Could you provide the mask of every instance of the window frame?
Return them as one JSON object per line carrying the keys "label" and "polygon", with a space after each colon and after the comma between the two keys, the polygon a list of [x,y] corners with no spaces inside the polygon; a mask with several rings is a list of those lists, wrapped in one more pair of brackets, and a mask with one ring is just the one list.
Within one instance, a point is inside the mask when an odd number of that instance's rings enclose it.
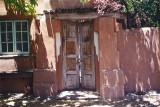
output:
{"label": "window frame", "polygon": [[[2,20],[4,21],[0,21],[0,23],[3,22],[8,23],[6,22],[11,22],[12,24],[12,31],[8,31],[13,33],[12,34],[13,39],[12,37],[13,41],[13,52],[7,52],[2,52],[2,43],[3,43],[1,38],[2,36],[1,35],[2,31],[1,30],[1,25],[0,28],[0,55],[28,55],[30,52],[30,36],[29,25],[29,21],[27,20]],[[22,38],[22,32],[26,32],[27,34],[27,40],[29,41],[23,41]],[[23,47],[22,44],[24,43],[28,43],[28,51],[27,52],[23,52],[24,45]],[[19,31],[16,30],[16,22],[20,22],[21,24],[21,30]],[[27,30],[25,31],[22,30],[22,22],[26,22],[27,24]],[[17,42],[17,38],[16,33],[19,32],[21,33],[21,41],[19,41]],[[17,43],[19,43],[20,43],[22,47],[22,51],[18,52],[17,49]],[[7,28],[6,26],[6,32],[5,30],[6,34],[8,33]],[[5,43],[7,44],[10,42],[6,41]],[[7,51],[8,51],[8,44],[7,46]]]}

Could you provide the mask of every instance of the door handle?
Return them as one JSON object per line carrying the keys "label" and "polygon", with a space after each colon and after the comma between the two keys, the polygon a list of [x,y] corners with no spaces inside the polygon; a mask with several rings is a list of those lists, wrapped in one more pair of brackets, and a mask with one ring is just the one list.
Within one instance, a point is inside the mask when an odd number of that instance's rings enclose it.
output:
{"label": "door handle", "polygon": [[82,60],[78,59],[77,62],[77,64],[79,64],[85,60]]}
{"label": "door handle", "polygon": [[79,60],[81,59],[77,59],[77,64],[80,64],[81,61]]}

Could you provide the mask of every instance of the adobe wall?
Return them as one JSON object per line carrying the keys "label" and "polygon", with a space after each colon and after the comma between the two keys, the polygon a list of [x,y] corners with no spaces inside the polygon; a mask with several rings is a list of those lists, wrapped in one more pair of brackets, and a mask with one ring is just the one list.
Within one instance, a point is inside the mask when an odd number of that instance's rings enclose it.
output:
{"label": "adobe wall", "polygon": [[[84,7],[85,8],[90,7],[94,7],[89,3],[81,3],[80,0],[72,0],[72,3],[70,3],[70,0],[37,0],[38,7],[37,5],[35,9],[37,14],[43,14],[43,10],[50,10],[55,9],[59,8],[57,9],[64,8],[80,8]],[[6,15],[9,14],[7,15],[11,14],[7,12],[9,11],[7,10],[3,0],[0,0],[0,11],[1,9],[0,15]],[[24,1],[29,1],[27,0],[26,0]]]}
{"label": "adobe wall", "polygon": [[31,79],[33,79],[32,72],[22,72],[20,73],[0,73],[0,93],[25,93],[24,88],[24,87],[28,87],[29,86],[31,90],[30,91],[29,93],[32,93],[32,84],[33,80]]}
{"label": "adobe wall", "polygon": [[[35,67],[35,63],[34,40],[34,36],[31,31],[30,34],[30,54],[25,56],[11,55],[0,55],[0,92],[24,92],[24,87],[29,85],[32,89],[32,82],[33,82],[32,78],[33,78],[32,74],[33,70]],[[15,15],[12,14],[8,15],[0,16],[0,20],[28,20],[29,22],[29,27],[30,31],[34,28],[33,23],[33,18],[31,17],[27,17],[20,15]]]}
{"label": "adobe wall", "polygon": [[35,22],[36,24],[36,38],[35,43],[36,41],[36,69],[34,70],[33,77],[33,91],[34,95],[39,96],[54,96],[61,87],[61,75],[58,74],[61,73],[61,67],[59,67],[59,63],[56,64],[56,34],[57,32],[61,32],[61,21],[48,18],[43,18]]}
{"label": "adobe wall", "polygon": [[21,72],[21,71],[25,72],[29,71],[33,69],[35,65],[34,56],[3,56],[1,57],[0,55],[0,73],[11,73],[17,71],[17,72]]}
{"label": "adobe wall", "polygon": [[6,15],[7,13],[4,2],[1,0],[0,1],[0,11],[1,9],[0,15]]}
{"label": "adobe wall", "polygon": [[[23,71],[32,70],[35,66],[35,54],[34,50],[35,52],[34,47],[34,34],[33,36],[32,32],[30,32],[30,54],[25,56],[7,55],[0,55],[0,73],[5,72],[5,73],[15,71]],[[3,20],[28,20],[29,22],[29,30],[31,31],[33,30],[30,30],[34,28],[33,23],[33,18],[31,17],[26,17],[21,15],[17,15],[11,16],[13,15],[9,15],[5,16],[0,16],[0,20],[2,21]]]}
{"label": "adobe wall", "polygon": [[45,0],[44,3],[44,8],[45,10],[60,9],[64,9],[68,8],[66,9],[77,8],[88,8],[86,7],[90,8],[88,7],[94,7],[89,3],[81,3],[80,0],[72,0],[72,4],[70,1],[70,0]]}
{"label": "adobe wall", "polygon": [[137,29],[125,30],[117,32],[118,36],[118,46],[120,62],[120,68],[124,71],[125,75],[125,80],[126,82],[125,87],[125,91],[128,92],[155,90],[156,90],[160,89],[160,83],[159,85],[160,77],[160,56],[159,58],[160,52],[160,41],[159,35],[160,37],[160,32],[158,28],[143,28],[141,29]]}
{"label": "adobe wall", "polygon": [[115,32],[116,30],[116,22],[114,18],[108,17],[101,17],[103,18],[99,18],[99,28],[98,26],[99,32],[99,63],[100,81],[100,94],[103,99],[107,99],[120,98],[124,96],[124,75],[122,70],[119,70],[119,60],[117,46],[117,36]]}

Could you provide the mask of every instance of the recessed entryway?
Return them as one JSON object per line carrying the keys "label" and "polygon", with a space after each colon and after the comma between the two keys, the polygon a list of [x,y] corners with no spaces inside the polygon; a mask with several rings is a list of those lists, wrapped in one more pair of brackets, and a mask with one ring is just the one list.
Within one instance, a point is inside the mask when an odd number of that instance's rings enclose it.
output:
{"label": "recessed entryway", "polygon": [[77,21],[65,21],[62,23],[63,29],[63,81],[65,89],[73,89],[82,88],[91,89],[95,89],[95,77],[94,58],[94,48],[93,43],[94,39],[93,32],[93,28],[92,21],[87,21],[79,20]]}

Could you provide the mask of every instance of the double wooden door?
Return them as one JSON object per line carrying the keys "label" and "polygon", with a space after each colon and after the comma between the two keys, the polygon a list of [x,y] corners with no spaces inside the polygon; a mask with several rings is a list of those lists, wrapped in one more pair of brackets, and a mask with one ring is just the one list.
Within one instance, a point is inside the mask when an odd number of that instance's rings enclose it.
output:
{"label": "double wooden door", "polygon": [[76,21],[78,22],[63,22],[63,75],[64,85],[66,89],[73,89],[82,88],[91,89],[95,89],[95,78],[94,59],[94,53],[93,40],[92,23],[90,22],[80,22]]}

